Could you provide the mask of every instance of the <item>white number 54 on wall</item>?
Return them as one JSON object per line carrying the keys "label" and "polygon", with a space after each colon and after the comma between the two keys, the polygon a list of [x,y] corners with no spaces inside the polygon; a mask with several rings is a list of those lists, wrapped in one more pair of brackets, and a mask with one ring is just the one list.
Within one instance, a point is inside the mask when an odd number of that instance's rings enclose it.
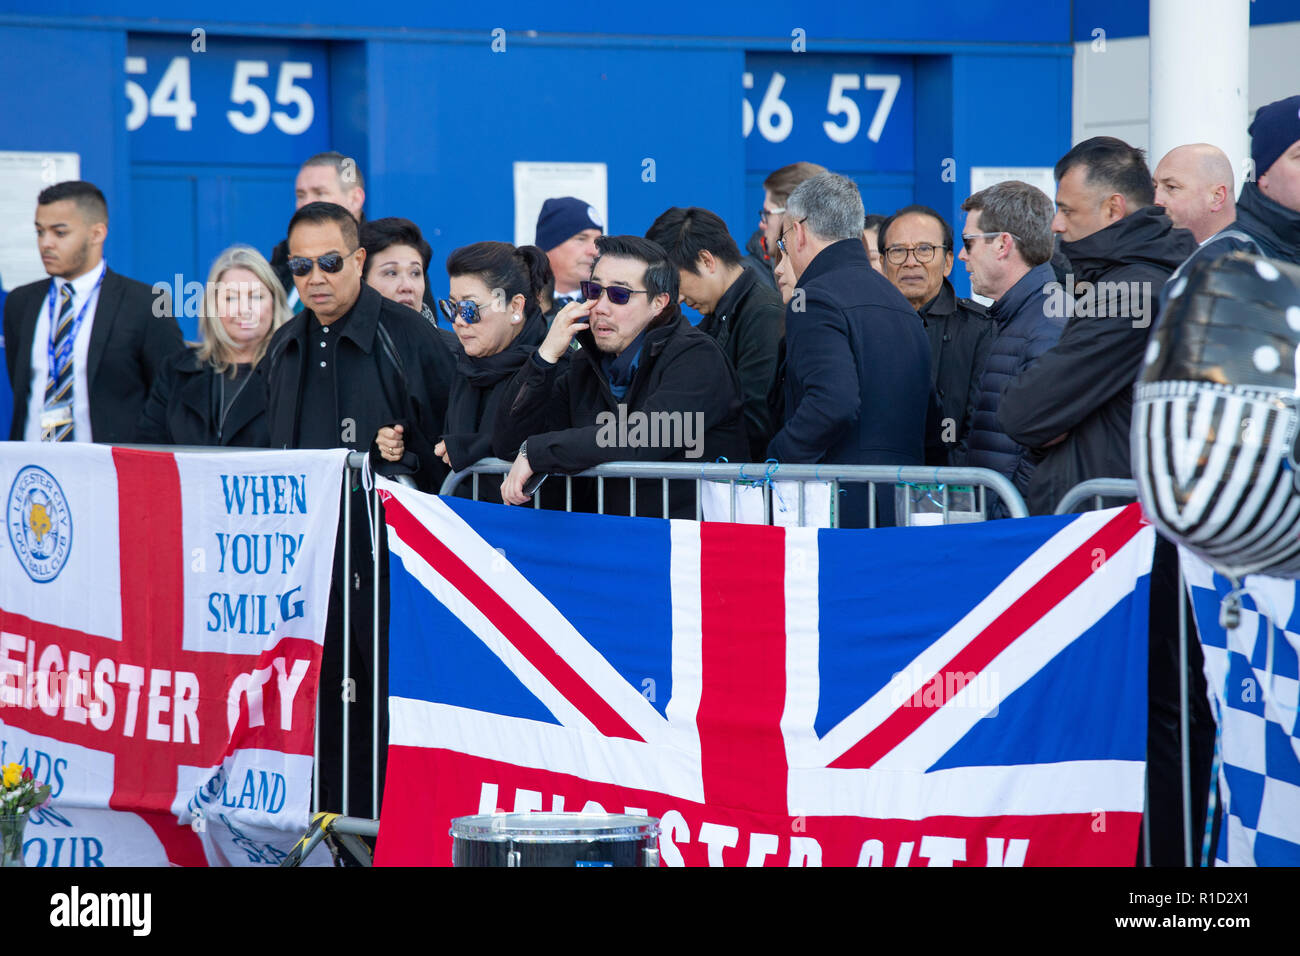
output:
{"label": "white number 54 on wall", "polygon": [[[251,106],[251,113],[235,107],[226,111],[227,120],[236,131],[250,135],[260,133],[270,120],[284,134],[298,135],[309,129],[314,119],[314,104],[310,94],[305,88],[296,85],[296,81],[312,79],[312,65],[307,62],[286,61],[279,65],[275,94],[276,104],[293,108],[293,112],[272,109],[267,92],[251,81],[270,77],[270,63],[262,60],[240,60],[235,62],[230,95],[231,104],[241,107]],[[178,55],[172,59],[152,94],[148,96],[140,84],[130,78],[125,82],[130,108],[126,121],[128,131],[138,130],[149,117],[173,117],[177,131],[190,131],[198,108],[191,95],[189,58]],[[124,71],[129,75],[144,75],[147,71],[146,57],[128,56]]]}

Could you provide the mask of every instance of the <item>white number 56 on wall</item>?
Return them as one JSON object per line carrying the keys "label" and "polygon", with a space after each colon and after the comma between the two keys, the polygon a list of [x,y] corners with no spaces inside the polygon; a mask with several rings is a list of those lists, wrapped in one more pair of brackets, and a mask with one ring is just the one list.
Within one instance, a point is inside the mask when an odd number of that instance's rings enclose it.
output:
{"label": "white number 56 on wall", "polygon": [[[230,108],[226,113],[227,120],[236,131],[250,135],[260,133],[270,120],[284,134],[298,135],[309,129],[314,119],[314,104],[309,92],[295,81],[312,79],[312,65],[308,62],[287,61],[280,64],[275,92],[275,104],[293,108],[293,112],[272,109],[267,92],[251,81],[270,77],[270,63],[260,60],[240,60],[235,63],[230,96],[231,103],[240,107],[251,106],[251,112]],[[138,130],[149,117],[173,117],[177,131],[190,131],[198,109],[191,95],[190,66],[188,57],[178,56],[172,59],[152,94],[148,96],[140,84],[130,78],[125,82],[130,108],[126,121],[128,131]],[[128,56],[124,71],[129,75],[144,75],[147,71],[146,57]]]}

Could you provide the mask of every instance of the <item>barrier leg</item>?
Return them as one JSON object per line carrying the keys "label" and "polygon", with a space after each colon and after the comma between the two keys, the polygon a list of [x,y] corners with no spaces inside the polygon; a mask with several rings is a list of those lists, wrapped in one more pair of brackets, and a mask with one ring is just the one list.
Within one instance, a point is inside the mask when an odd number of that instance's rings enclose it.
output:
{"label": "barrier leg", "polygon": [[[349,686],[350,676],[350,632],[352,573],[350,560],[351,544],[351,499],[352,491],[351,472],[349,471],[344,503],[343,570],[344,583],[343,604],[343,679],[345,688]],[[349,741],[349,701],[344,697],[342,711],[342,812],[346,815],[349,808],[349,778],[350,764]]]}
{"label": "barrier leg", "polygon": [[1191,771],[1190,762],[1190,705],[1187,668],[1188,664],[1186,597],[1182,567],[1179,559],[1177,573],[1179,631],[1179,705],[1180,737],[1180,771],[1182,799],[1182,826],[1185,866],[1193,866],[1192,849]]}
{"label": "barrier leg", "polygon": [[382,545],[380,537],[380,504],[378,491],[375,487],[370,493],[373,499],[372,514],[373,521],[372,554],[373,561],[372,612],[372,664],[373,680],[372,729],[372,795],[371,812],[374,817],[379,817],[379,775],[380,745],[379,734],[381,657],[380,652],[380,552]]}

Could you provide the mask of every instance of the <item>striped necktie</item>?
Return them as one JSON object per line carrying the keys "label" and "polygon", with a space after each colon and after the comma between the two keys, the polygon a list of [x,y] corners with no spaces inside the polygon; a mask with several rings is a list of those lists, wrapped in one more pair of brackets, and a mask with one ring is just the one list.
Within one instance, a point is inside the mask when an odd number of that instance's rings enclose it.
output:
{"label": "striped necktie", "polygon": [[[73,396],[74,361],[70,358],[56,378],[54,368],[48,369],[45,396],[45,407],[48,411],[52,407],[67,404],[70,412]],[[67,347],[63,344],[72,337],[73,329],[73,289],[71,283],[65,283],[62,287],[59,313],[56,320],[54,342],[54,352],[57,356]],[[74,437],[74,424],[70,421],[65,424],[43,429],[42,441],[72,441]]]}

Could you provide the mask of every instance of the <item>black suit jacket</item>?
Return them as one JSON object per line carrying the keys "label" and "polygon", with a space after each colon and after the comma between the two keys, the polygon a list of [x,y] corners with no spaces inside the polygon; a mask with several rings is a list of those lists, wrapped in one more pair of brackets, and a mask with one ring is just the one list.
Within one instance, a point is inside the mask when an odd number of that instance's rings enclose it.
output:
{"label": "black suit jacket", "polygon": [[[154,294],[149,286],[107,270],[100,288],[87,359],[90,416],[93,440],[102,443],[130,443],[137,440],[137,425],[154,380],[165,360],[184,346],[168,297],[163,316],[154,315]],[[14,289],[5,300],[3,324],[8,372],[14,395],[14,411],[9,440],[22,440],[26,429],[31,383],[31,357],[38,312],[44,305],[52,279],[45,279]],[[79,381],[73,387],[88,387]]]}

